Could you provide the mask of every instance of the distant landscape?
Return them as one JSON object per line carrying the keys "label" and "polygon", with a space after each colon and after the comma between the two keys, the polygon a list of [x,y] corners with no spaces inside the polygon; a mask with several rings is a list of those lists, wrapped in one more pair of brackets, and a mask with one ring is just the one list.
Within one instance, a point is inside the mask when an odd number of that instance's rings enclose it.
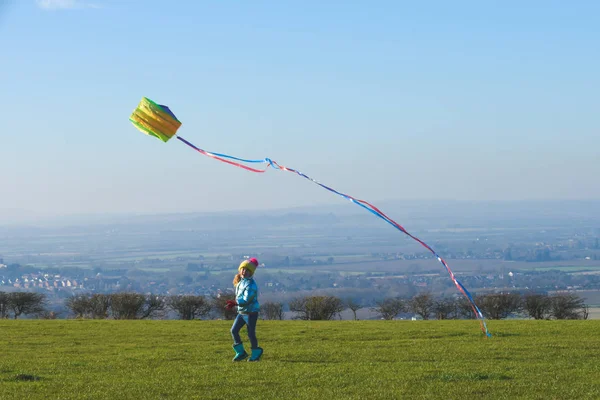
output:
{"label": "distant landscape", "polygon": [[[389,297],[408,297],[425,292],[453,297],[456,290],[443,266],[422,246],[389,224],[350,203],[309,208],[221,213],[199,213],[152,215],[71,216],[61,218],[3,222],[0,226],[0,291],[38,291],[53,299],[58,313],[62,299],[77,293],[109,293],[132,291],[140,293],[214,295],[230,291],[232,278],[240,261],[254,255],[261,263],[256,275],[263,301],[289,302],[293,298],[310,293],[324,293],[342,298],[353,298],[367,309],[377,301]],[[500,292],[573,292],[583,297],[592,310],[591,318],[599,318],[596,308],[600,306],[600,201],[460,202],[413,202],[383,202],[379,208],[408,231],[428,244],[447,261],[459,280],[474,294]],[[373,317],[364,310],[364,318]]]}

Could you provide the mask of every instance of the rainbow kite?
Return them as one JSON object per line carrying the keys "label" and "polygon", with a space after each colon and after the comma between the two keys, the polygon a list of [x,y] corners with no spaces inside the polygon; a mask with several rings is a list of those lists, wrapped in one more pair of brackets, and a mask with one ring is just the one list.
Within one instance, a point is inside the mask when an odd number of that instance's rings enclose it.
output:
{"label": "rainbow kite", "polygon": [[[457,279],[445,260],[436,253],[430,246],[410,233],[376,207],[364,200],[360,200],[324,185],[297,170],[283,166],[268,158],[253,160],[239,158],[223,154],[206,151],[197,147],[183,138],[175,134],[182,124],[167,106],[158,104],[149,99],[144,97],[130,117],[130,121],[143,133],[158,138],[165,143],[174,136],[179,140],[200,153],[212,158],[244,169],[252,172],[263,173],[270,167],[280,170],[289,171],[309,180],[327,190],[343,197],[380,218],[419,243],[434,255],[447,271],[458,290],[468,299],[476,318],[480,321],[481,330],[486,336],[491,337],[482,313],[475,303],[470,293]],[[266,164],[264,169],[253,168],[240,163],[261,164]]]}
{"label": "rainbow kite", "polygon": [[148,135],[158,138],[164,142],[166,142],[174,136],[181,125],[181,123],[167,106],[157,104],[144,96],[139,104],[130,117],[130,121],[142,132]]}

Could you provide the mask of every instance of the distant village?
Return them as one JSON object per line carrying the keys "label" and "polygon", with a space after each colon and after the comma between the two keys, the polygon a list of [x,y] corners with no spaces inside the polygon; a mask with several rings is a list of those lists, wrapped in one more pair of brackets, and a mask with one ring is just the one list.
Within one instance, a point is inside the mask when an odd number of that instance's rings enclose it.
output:
{"label": "distant village", "polygon": [[[198,268],[197,264],[188,262],[185,272],[171,273],[147,273],[137,277],[125,271],[94,271],[90,270],[78,271],[78,276],[69,276],[69,270],[64,268],[64,273],[50,273],[27,266],[8,265],[0,258],[0,291],[34,291],[45,293],[50,297],[64,297],[79,293],[110,293],[126,291],[133,291],[138,293],[213,295],[231,291],[231,274],[218,271],[213,273],[206,267]],[[409,273],[377,273],[367,272],[355,275],[317,272],[304,274],[300,273],[271,273],[266,267],[257,281],[262,288],[263,293],[291,293],[301,291],[320,290],[393,293],[403,293],[408,296],[425,291],[439,293],[452,288],[446,274],[442,270],[438,273],[413,271]],[[541,291],[570,290],[600,290],[600,274],[574,274],[551,269],[547,271],[485,271],[459,275],[461,282],[472,291],[490,291],[506,288],[523,291],[532,290]],[[416,259],[427,256],[415,255],[381,254],[382,259]],[[305,259],[301,262],[310,263],[310,259]],[[465,258],[474,256],[465,254]]]}

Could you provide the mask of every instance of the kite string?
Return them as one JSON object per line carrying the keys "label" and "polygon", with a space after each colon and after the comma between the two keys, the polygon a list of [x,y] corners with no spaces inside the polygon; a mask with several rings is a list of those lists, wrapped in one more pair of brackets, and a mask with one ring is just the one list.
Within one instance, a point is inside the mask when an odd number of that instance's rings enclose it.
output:
{"label": "kite string", "polygon": [[[483,315],[477,306],[472,296],[468,291],[456,278],[454,274],[444,259],[437,254],[432,248],[420,239],[410,233],[399,224],[385,214],[373,205],[366,201],[357,199],[351,196],[338,191],[323,184],[297,170],[283,166],[268,158],[260,160],[249,160],[218,153],[214,153],[202,150],[178,135],[178,139],[200,153],[212,158],[244,169],[252,172],[263,173],[270,167],[294,173],[320,186],[325,189],[342,197],[365,209],[388,223],[398,230],[407,235],[419,243],[434,255],[447,271],[458,290],[467,298],[476,317],[480,322],[481,330],[489,337],[491,337],[484,319]],[[268,163],[267,167],[262,170],[253,168],[229,160],[251,163]]]}

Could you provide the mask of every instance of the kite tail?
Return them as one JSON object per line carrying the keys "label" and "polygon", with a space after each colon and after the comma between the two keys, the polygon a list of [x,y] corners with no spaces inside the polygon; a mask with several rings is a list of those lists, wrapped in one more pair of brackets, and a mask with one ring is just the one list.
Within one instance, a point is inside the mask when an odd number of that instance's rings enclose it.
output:
{"label": "kite tail", "polygon": [[209,157],[250,171],[260,173],[264,173],[268,167],[268,166],[263,170],[253,168],[234,162],[228,160],[224,158],[232,159],[244,162],[257,163],[257,162],[262,163],[266,160],[246,160],[221,154],[208,152],[197,147],[188,141],[181,137],[177,135],[177,139],[178,139],[200,153]]}
{"label": "kite tail", "polygon": [[[479,320],[482,332],[488,337],[491,337],[486,325],[484,317],[480,310],[477,306],[472,296],[468,291],[457,279],[445,260],[440,257],[432,248],[420,239],[410,233],[404,228],[376,207],[368,202],[363,200],[357,199],[349,195],[342,193],[319,182],[297,170],[283,166],[268,158],[256,160],[243,159],[223,154],[209,152],[201,149],[195,146],[180,136],[177,136],[178,139],[200,153],[212,158],[244,169],[252,172],[263,173],[267,170],[269,166],[275,169],[291,172],[296,174],[318,185],[323,188],[344,198],[359,206],[380,218],[419,243],[434,255],[447,271],[456,287],[468,300],[476,318]],[[249,163],[267,163],[266,169],[255,169],[234,161]]]}

